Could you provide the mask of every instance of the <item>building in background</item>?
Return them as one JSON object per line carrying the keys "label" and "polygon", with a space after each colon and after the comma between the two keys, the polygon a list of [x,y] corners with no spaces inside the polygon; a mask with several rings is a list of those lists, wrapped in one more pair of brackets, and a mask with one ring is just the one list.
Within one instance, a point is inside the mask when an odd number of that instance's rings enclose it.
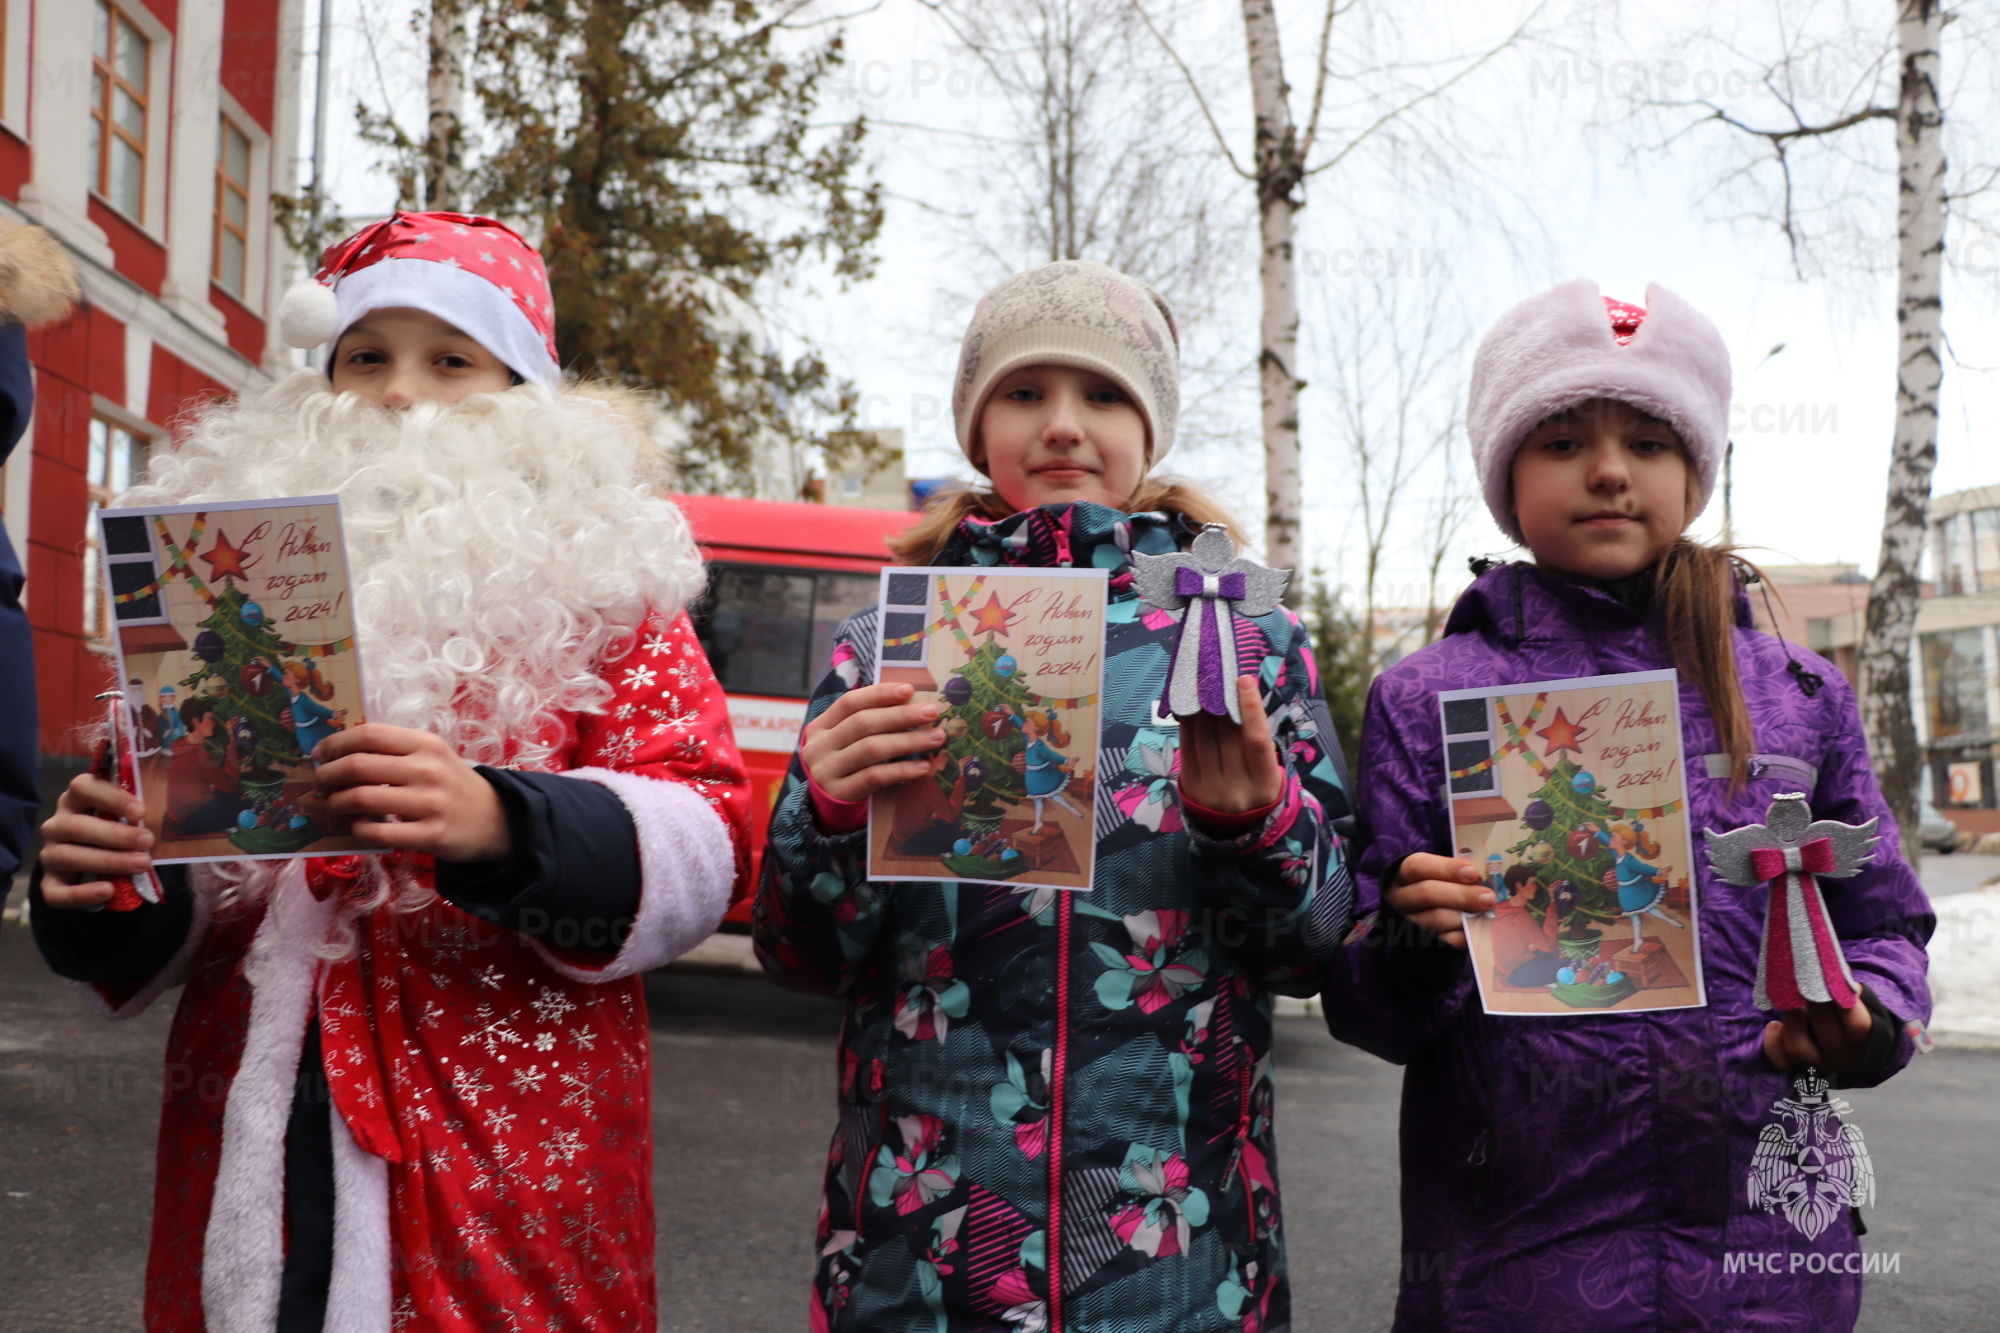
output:
{"label": "building in background", "polygon": [[1915,700],[1920,736],[1926,742],[1934,803],[1965,833],[2000,834],[2000,791],[1996,791],[1996,761],[2000,761],[2000,484],[1940,496],[1932,502],[1929,558],[1939,595],[1925,604],[1918,619],[1920,700]]}
{"label": "building in background", "polygon": [[272,316],[295,266],[272,219],[271,195],[294,192],[302,0],[0,0],[0,208],[49,227],[77,257],[86,303],[72,320],[30,336],[37,399],[31,432],[0,476],[0,503],[27,575],[27,610],[35,632],[46,787],[60,784],[82,750],[77,731],[94,714],[93,696],[111,680],[106,608],[98,594],[90,511],[136,478],[181,411],[199,399],[260,384],[297,362],[276,338]]}
{"label": "building in background", "polygon": [[1771,596],[1767,602],[1762,589],[1751,589],[1752,610],[1758,627],[1816,651],[1833,661],[1851,683],[1859,678],[1855,647],[1861,636],[1869,592],[1869,580],[1852,564],[1812,565],[1773,565],[1760,565],[1768,581]]}
{"label": "building in background", "polygon": [[[2000,834],[2000,637],[2000,484],[1961,491],[1933,498],[1925,560],[1927,578],[1917,620],[1912,667],[1912,704],[1919,741],[1925,746],[1929,798],[1963,834]],[[1779,566],[1767,570],[1781,603],[1779,626],[1783,632],[1835,661],[1850,681],[1856,680],[1855,658],[1864,628],[1868,586],[1850,566]],[[1760,599],[1757,605],[1760,625],[1766,620]]]}
{"label": "building in background", "polygon": [[835,431],[829,435],[829,455],[843,461],[826,476],[811,483],[815,498],[828,505],[883,510],[906,510],[911,508],[911,492],[906,478],[904,432],[899,428]]}

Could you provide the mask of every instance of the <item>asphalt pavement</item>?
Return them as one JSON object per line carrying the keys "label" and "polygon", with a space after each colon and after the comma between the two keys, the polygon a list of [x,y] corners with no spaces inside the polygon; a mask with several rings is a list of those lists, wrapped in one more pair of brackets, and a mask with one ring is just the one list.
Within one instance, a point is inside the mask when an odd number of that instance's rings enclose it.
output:
{"label": "asphalt pavement", "polygon": [[1927,853],[1921,858],[1919,877],[1928,894],[1935,898],[1973,891],[1987,884],[2000,882],[2000,856],[1959,852],[1950,854]]}
{"label": "asphalt pavement", "polygon": [[[660,1284],[664,1330],[797,1333],[804,1328],[818,1183],[831,1124],[838,1009],[748,977],[669,972],[652,976]],[[162,1048],[171,1011],[164,1006],[119,1025],[99,1020],[42,967],[25,930],[11,922],[0,928],[0,1330],[125,1333],[138,1328]],[[1869,1279],[1863,1330],[1942,1333],[1994,1327],[2000,1272],[1984,1246],[2000,1229],[2000,1203],[1990,1178],[1991,1147],[2000,1141],[2000,1053],[1943,1050],[1922,1058],[1885,1088],[1848,1094],[1876,1167],[1879,1191],[1864,1247],[1900,1255],[1898,1272]],[[1398,1070],[1330,1040],[1314,1019],[1279,1023],[1279,1140],[1299,1333],[1387,1328],[1398,1265],[1396,1130]]]}

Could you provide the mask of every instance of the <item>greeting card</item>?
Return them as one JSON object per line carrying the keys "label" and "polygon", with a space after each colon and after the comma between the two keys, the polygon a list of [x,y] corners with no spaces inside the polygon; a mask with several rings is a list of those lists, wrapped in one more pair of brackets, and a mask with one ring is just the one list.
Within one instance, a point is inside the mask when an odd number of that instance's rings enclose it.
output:
{"label": "greeting card", "polygon": [[1093,820],[1108,586],[1106,571],[891,567],[882,571],[880,680],[912,684],[917,702],[937,701],[945,744],[928,756],[929,775],[876,794],[870,809],[868,874],[878,880],[961,880],[1088,891],[1094,866]]}
{"label": "greeting card", "polygon": [[378,851],[354,837],[315,794],[309,756],[320,740],[365,720],[337,496],[306,497],[98,511],[100,550],[130,728],[132,769],[158,864]]}
{"label": "greeting card", "polygon": [[1467,945],[1487,1013],[1537,1014],[1668,1009],[1704,1005],[1693,852],[1689,828],[1676,673],[1668,670],[1440,693],[1447,787],[1455,854],[1482,866],[1499,903],[1492,912],[1466,916]]}

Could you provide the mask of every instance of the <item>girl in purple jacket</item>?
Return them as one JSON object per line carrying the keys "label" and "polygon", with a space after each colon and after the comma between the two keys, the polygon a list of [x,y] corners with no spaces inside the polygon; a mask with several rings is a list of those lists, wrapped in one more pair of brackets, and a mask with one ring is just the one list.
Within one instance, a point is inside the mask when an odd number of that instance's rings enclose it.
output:
{"label": "girl in purple jacket", "polygon": [[[1751,628],[1743,565],[1683,534],[1709,498],[1726,445],[1730,378],[1726,348],[1711,321],[1657,285],[1644,309],[1602,299],[1591,281],[1572,281],[1517,305],[1483,340],[1475,362],[1468,425],[1488,506],[1533,560],[1487,568],[1455,605],[1442,639],[1394,665],[1374,683],[1364,722],[1358,798],[1359,911],[1375,914],[1340,953],[1324,1001],[1333,1035],[1407,1066],[1401,1124],[1403,1256],[1397,1330],[1851,1330],[1860,1308],[1859,1211],[1843,1207],[1816,1232],[1752,1204],[1749,1180],[1775,1102],[1795,1094],[1791,1078],[1812,1066],[1841,1086],[1874,1086],[1905,1064],[1930,1012],[1924,948],[1934,922],[1871,770],[1853,691],[1828,662]],[[1692,828],[1722,831],[1760,822],[1777,792],[1805,790],[1816,818],[1882,825],[1876,861],[1827,893],[1827,908],[1865,1004],[1766,1014],[1753,1001],[1766,891],[1722,884],[1698,854],[1699,926],[1708,1002],[1697,1009],[1523,1017],[1485,1015],[1467,963],[1461,913],[1495,906],[1480,866],[1451,857],[1437,694],[1445,690],[1659,669],[1677,667]]]}

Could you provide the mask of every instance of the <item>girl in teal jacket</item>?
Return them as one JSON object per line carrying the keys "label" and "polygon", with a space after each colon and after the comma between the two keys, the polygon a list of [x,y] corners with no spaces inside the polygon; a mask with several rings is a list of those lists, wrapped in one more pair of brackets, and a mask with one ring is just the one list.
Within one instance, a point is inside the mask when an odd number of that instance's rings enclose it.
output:
{"label": "girl in teal jacket", "polygon": [[1069,1333],[1186,1333],[1287,1329],[1290,1319],[1272,1118],[1271,994],[1313,995],[1347,924],[1353,892],[1333,824],[1348,808],[1306,631],[1283,609],[1247,621],[1237,640],[1242,719],[1159,716],[1176,616],[1144,607],[1132,588],[1131,555],[1173,553],[1219,513],[1198,491],[1145,477],[1171,443],[1177,400],[1175,334],[1164,303],[1143,284],[1095,264],[1068,261],[1017,276],[984,298],[967,335],[953,399],[961,443],[993,488],[953,495],[903,542],[903,564],[1102,568],[1111,574],[1094,813],[1097,864],[1091,892],[973,883],[872,882],[866,878],[865,801],[872,792],[930,774],[926,753],[944,741],[935,705],[914,703],[908,685],[874,683],[877,610],[843,624],[773,817],[754,919],[759,958],[782,983],[848,1001],[839,1054],[839,1113],[825,1177],[810,1322],[814,1330],[1063,1330]]}

